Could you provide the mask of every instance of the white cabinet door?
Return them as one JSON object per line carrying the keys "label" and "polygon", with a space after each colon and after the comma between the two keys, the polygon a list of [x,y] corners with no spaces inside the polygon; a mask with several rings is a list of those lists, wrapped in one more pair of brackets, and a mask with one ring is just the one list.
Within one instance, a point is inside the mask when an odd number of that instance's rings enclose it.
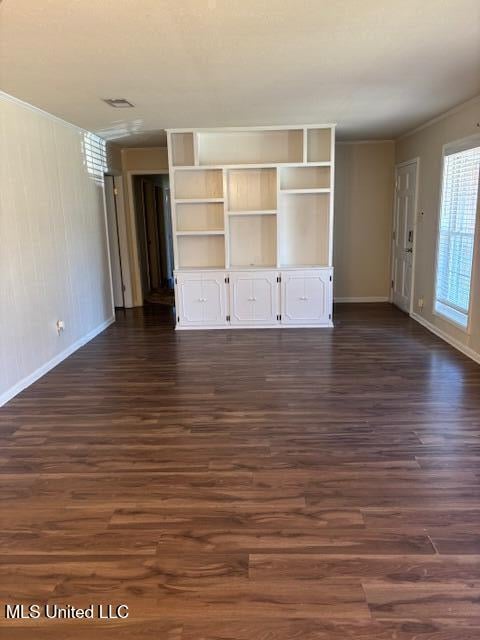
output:
{"label": "white cabinet door", "polygon": [[204,323],[208,325],[226,325],[226,292],[225,273],[221,272],[205,272],[203,275],[202,285],[204,302]]}
{"label": "white cabinet door", "polygon": [[181,326],[203,326],[226,325],[226,289],[224,272],[197,272],[181,273],[176,275],[176,288],[179,322]]}
{"label": "white cabinet door", "polygon": [[231,325],[271,325],[277,323],[277,307],[278,295],[277,272],[271,271],[252,272],[247,271],[243,272],[230,272],[230,293]]}
{"label": "white cabinet door", "polygon": [[332,269],[319,269],[317,270],[293,271],[283,271],[281,276],[282,282],[282,309],[281,320],[283,324],[327,325],[331,323],[332,305]]}
{"label": "white cabinet door", "polygon": [[188,273],[184,274],[180,274],[176,277],[177,287],[177,312],[180,324],[184,325],[195,325],[202,324],[204,308],[203,300],[202,277],[200,273],[191,274]]}

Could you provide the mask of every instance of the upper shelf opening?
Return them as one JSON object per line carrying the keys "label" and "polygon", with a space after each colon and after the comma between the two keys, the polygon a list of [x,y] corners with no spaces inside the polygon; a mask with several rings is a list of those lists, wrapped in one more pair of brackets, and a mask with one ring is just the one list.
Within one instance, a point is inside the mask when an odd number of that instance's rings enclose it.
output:
{"label": "upper shelf opening", "polygon": [[272,210],[276,209],[276,189],[277,185],[275,169],[244,169],[242,170],[228,170],[227,185],[228,183],[228,202],[230,211]]}
{"label": "upper shelf opening", "polygon": [[216,165],[257,164],[303,162],[303,129],[298,129],[263,130],[204,132],[198,132],[198,159],[200,165]]}
{"label": "upper shelf opening", "polygon": [[171,133],[172,164],[175,166],[190,166],[194,165],[194,134],[189,132],[187,133]]}
{"label": "upper shelf opening", "polygon": [[189,199],[205,200],[208,199],[223,199],[223,175],[221,170],[209,170],[200,171],[186,171],[176,172],[174,183],[175,187],[175,198],[184,200]]}
{"label": "upper shelf opening", "polygon": [[304,166],[306,167],[284,167],[280,168],[280,190],[286,190],[322,189],[327,189],[331,187],[331,167]]}
{"label": "upper shelf opening", "polygon": [[307,162],[330,162],[332,153],[331,145],[332,135],[332,130],[329,128],[319,128],[315,129],[307,129]]}

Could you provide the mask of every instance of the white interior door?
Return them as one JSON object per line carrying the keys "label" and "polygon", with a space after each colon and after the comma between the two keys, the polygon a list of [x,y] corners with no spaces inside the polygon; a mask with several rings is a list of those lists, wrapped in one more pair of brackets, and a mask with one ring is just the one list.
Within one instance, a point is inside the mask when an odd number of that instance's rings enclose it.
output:
{"label": "white interior door", "polygon": [[231,323],[238,325],[248,325],[253,324],[264,325],[277,323],[277,272],[271,271],[264,271],[256,273],[250,272],[231,272],[230,277],[230,289]]}
{"label": "white interior door", "polygon": [[392,268],[392,302],[408,314],[411,308],[414,242],[416,230],[415,225],[416,217],[415,213],[417,181],[417,161],[396,166],[395,195],[393,230]]}

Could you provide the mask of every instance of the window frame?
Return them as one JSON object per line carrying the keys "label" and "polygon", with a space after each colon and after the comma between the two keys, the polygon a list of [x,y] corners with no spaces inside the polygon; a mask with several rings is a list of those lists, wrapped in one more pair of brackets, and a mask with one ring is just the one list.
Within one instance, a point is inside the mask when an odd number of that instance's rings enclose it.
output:
{"label": "window frame", "polygon": [[437,303],[442,304],[447,307],[449,306],[437,298],[438,265],[439,257],[441,219],[443,203],[443,191],[445,168],[445,158],[450,155],[471,149],[480,146],[480,134],[473,134],[473,135],[454,141],[444,144],[442,148],[440,175],[439,193],[437,213],[435,258],[434,267],[434,282],[432,306],[432,315],[452,325],[458,330],[469,335],[471,332],[471,314],[474,264],[476,264],[479,250],[478,246],[480,238],[480,177],[478,186],[475,225],[473,237],[473,251],[471,272],[470,279],[470,286],[469,305],[467,313],[467,324],[465,325],[436,309]]}

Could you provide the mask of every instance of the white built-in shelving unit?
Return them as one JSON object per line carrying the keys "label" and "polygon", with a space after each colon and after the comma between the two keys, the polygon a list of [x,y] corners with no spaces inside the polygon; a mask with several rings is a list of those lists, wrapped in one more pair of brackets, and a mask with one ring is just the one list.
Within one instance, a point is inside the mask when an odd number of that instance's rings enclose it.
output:
{"label": "white built-in shelving unit", "polygon": [[332,326],[332,300],[333,278],[332,259],[335,126],[329,125],[208,129],[175,129],[167,130],[174,238],[177,328],[207,328],[291,326]]}

